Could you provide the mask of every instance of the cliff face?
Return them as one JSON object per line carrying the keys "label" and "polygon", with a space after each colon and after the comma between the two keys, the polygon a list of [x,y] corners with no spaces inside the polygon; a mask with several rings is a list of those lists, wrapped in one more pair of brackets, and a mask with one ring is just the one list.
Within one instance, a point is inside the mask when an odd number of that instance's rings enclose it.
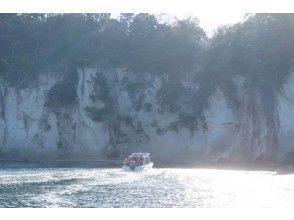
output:
{"label": "cliff face", "polygon": [[109,138],[108,131],[105,124],[93,122],[85,113],[84,107],[94,105],[99,106],[100,103],[92,103],[89,97],[91,90],[90,76],[92,72],[85,73],[81,71],[79,74],[79,79],[77,89],[77,105],[54,108],[47,107],[46,102],[48,92],[59,80],[57,76],[45,74],[40,75],[37,86],[19,90],[1,85],[2,90],[1,113],[1,153],[3,157],[28,157],[47,158],[70,157],[83,157],[95,154],[100,156],[103,148],[108,144]]}
{"label": "cliff face", "polygon": [[24,158],[87,158],[91,157],[102,158],[108,155],[116,156],[117,150],[121,156],[133,151],[149,151],[156,158],[168,161],[181,160],[188,158],[192,160],[216,162],[223,159],[251,163],[258,161],[281,159],[285,153],[294,151],[291,141],[294,134],[292,113],[294,109],[294,102],[291,98],[294,94],[294,77],[290,77],[284,91],[284,95],[270,95],[261,89],[257,89],[249,91],[242,87],[242,78],[234,79],[233,83],[236,89],[234,93],[226,91],[227,85],[220,86],[210,99],[210,108],[206,110],[207,128],[194,131],[182,127],[176,131],[166,129],[170,123],[177,118],[177,114],[162,111],[158,105],[156,95],[162,84],[163,78],[154,76],[147,73],[130,74],[125,70],[106,67],[91,68],[79,69],[76,90],[77,98],[75,104],[56,107],[48,107],[47,93],[60,80],[55,74],[40,74],[37,85],[22,89],[8,87],[2,80],[0,88],[1,107],[0,130],[0,157],[5,158],[19,157]]}
{"label": "cliff face", "polygon": [[294,137],[294,119],[292,115],[293,115],[294,107],[294,74],[292,73],[289,78],[284,88],[284,92],[279,98],[279,106],[280,126],[279,137],[280,135],[279,149],[280,153],[279,156],[282,160],[286,160],[290,159],[293,160],[293,155],[292,158],[287,157],[294,154],[291,153],[294,151],[293,139]]}
{"label": "cliff face", "polygon": [[[235,162],[254,163],[272,162],[279,159],[280,142],[279,139],[280,124],[279,113],[277,108],[278,102],[273,93],[273,96],[268,96],[262,89],[258,88],[250,90],[242,87],[243,84],[242,79],[235,79],[236,91],[233,93],[228,93],[224,88],[220,88],[219,95],[215,94],[213,97],[213,104],[210,112],[213,117],[209,117],[210,121],[209,120],[210,128],[207,130],[213,132],[220,130],[215,134],[220,134],[215,138],[209,138],[213,141],[210,145],[211,155],[214,155],[215,160],[224,159],[228,159]],[[219,115],[222,115],[221,119]]]}

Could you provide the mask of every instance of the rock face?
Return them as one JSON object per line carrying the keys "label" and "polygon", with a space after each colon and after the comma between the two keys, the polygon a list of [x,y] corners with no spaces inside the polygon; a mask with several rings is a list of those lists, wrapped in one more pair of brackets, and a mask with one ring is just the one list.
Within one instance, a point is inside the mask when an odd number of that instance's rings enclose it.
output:
{"label": "rock face", "polygon": [[8,87],[3,80],[0,86],[0,158],[34,158],[43,159],[72,158],[103,158],[107,156],[122,156],[133,151],[150,151],[154,158],[169,161],[180,161],[185,160],[218,162],[223,160],[242,161],[249,163],[260,161],[283,160],[287,154],[294,151],[292,142],[294,135],[294,118],[290,116],[294,109],[294,78],[292,74],[285,87],[283,95],[271,94],[259,89],[249,91],[242,87],[242,79],[234,79],[234,92],[227,91],[227,85],[219,86],[210,99],[210,108],[206,110],[207,128],[194,131],[182,127],[177,131],[165,129],[176,118],[178,114],[162,112],[157,102],[156,94],[162,83],[162,78],[146,73],[130,74],[125,70],[99,66],[101,67],[78,69],[78,82],[76,88],[76,99],[75,104],[62,106],[57,108],[48,107],[47,93],[60,80],[55,74],[40,74],[37,85],[22,89]]}
{"label": "rock face", "polygon": [[61,157],[76,157],[80,158],[94,155],[99,156],[107,145],[109,140],[108,130],[104,123],[97,123],[90,119],[86,114],[84,108],[88,106],[99,105],[99,103],[93,103],[89,97],[92,88],[91,77],[93,72],[89,71],[79,71],[79,79],[77,89],[77,104],[74,106],[67,106],[60,108],[53,109],[46,106],[46,94],[59,79],[53,75],[45,74],[40,74],[38,85],[34,87],[18,90],[14,88],[6,87],[2,83],[1,112],[1,149],[2,157],[28,157],[54,159]]}
{"label": "rock face", "polygon": [[[292,116],[294,109],[294,74],[292,73],[289,78],[285,86],[284,87],[284,92],[279,98],[279,107],[280,125],[280,129],[279,134],[280,138],[279,147],[279,156],[280,160],[286,160],[290,159],[288,155],[293,155],[294,149],[293,141],[294,135],[294,117]],[[292,156],[291,162],[293,163],[294,161],[294,157]]]}

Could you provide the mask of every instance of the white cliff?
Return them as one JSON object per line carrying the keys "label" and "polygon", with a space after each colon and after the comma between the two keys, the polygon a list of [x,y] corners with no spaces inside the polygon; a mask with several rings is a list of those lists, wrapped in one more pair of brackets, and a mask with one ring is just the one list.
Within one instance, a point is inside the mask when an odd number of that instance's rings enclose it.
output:
{"label": "white cliff", "polygon": [[[294,80],[293,75],[285,87],[285,94],[278,98],[279,107],[273,110],[272,121],[268,120],[265,107],[261,101],[264,97],[260,90],[250,94],[243,90],[237,81],[237,91],[235,95],[239,105],[234,107],[231,99],[223,88],[218,88],[214,95],[210,98],[210,108],[205,111],[207,126],[206,131],[200,128],[193,132],[186,128],[180,128],[177,132],[165,128],[178,117],[176,113],[161,112],[155,95],[161,86],[162,80],[147,73],[139,75],[131,74],[122,69],[116,69],[95,67],[91,68],[78,69],[78,81],[76,89],[77,99],[75,105],[60,107],[53,109],[46,105],[46,94],[60,79],[53,74],[40,74],[37,85],[22,89],[7,86],[4,81],[1,81],[0,157],[45,158],[55,159],[60,157],[81,158],[102,158],[106,156],[108,147],[118,144],[122,156],[131,151],[149,151],[156,158],[172,161],[188,158],[193,160],[218,162],[221,158],[238,160],[245,154],[255,160],[277,153],[294,151],[291,141],[294,134],[292,113],[294,109],[294,102],[291,98],[294,94]],[[99,84],[95,84],[96,74],[104,74],[108,85],[111,90],[112,109],[108,110],[109,116],[104,120],[93,120],[86,109],[103,110],[107,104],[100,97],[93,99],[99,90]],[[145,82],[137,89],[131,90],[126,86],[130,81],[140,84],[140,80]]]}

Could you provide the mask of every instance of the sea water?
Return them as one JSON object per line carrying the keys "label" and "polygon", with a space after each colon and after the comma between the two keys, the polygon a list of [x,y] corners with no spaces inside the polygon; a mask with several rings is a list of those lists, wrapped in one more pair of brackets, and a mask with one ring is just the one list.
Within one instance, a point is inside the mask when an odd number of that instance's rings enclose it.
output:
{"label": "sea water", "polygon": [[120,169],[98,168],[49,168],[51,169],[40,168],[18,169],[0,169],[0,207],[294,207],[294,174],[284,175],[278,175],[274,172],[260,171],[223,170],[205,169],[156,169],[140,172],[125,172]]}

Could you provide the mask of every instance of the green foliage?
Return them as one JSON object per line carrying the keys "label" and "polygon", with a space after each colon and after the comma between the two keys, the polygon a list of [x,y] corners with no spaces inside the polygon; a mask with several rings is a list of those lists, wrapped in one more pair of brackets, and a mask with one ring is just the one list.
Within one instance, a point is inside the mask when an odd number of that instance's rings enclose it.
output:
{"label": "green foliage", "polygon": [[77,95],[76,90],[77,92],[77,86],[78,80],[77,71],[74,69],[65,74],[63,80],[57,83],[48,91],[47,96],[47,103],[48,107],[52,107],[53,108],[73,105],[76,104]]}
{"label": "green foliage", "polygon": [[257,92],[263,97],[261,99],[264,110],[267,115],[269,120],[273,119],[274,110],[277,105],[276,100],[277,93],[281,92],[286,81],[294,65],[294,43],[292,39],[294,36],[294,14],[257,14],[249,17],[246,21],[230,27],[221,28],[211,41],[208,55],[206,58],[206,69],[209,76],[213,77],[215,82],[232,101],[238,104],[235,96],[236,92],[233,85],[232,80],[233,76],[238,76],[244,79],[243,87],[248,93],[253,95]]}
{"label": "green foliage", "polygon": [[172,113],[173,113],[180,110],[179,102],[180,94],[181,96],[181,91],[180,91],[182,87],[181,86],[178,81],[169,81],[167,82],[164,80],[160,89],[158,90],[157,95],[158,104],[160,105],[162,110],[164,111],[168,111]]}
{"label": "green foliage", "polygon": [[0,14],[0,22],[1,36],[0,40],[1,52],[0,57],[1,63],[7,65],[9,70],[7,72],[5,67],[1,68],[2,73],[11,74],[14,72],[18,75],[28,72],[44,70],[50,70],[70,65],[84,67],[93,64],[97,61],[105,60],[116,66],[126,65],[135,70],[163,73],[189,70],[193,64],[199,48],[203,46],[203,42],[205,39],[205,34],[196,21],[192,20],[179,21],[174,24],[160,24],[154,15],[146,14],[140,14],[136,15],[128,14],[122,14],[119,20],[111,19],[109,14]]}
{"label": "green foliage", "polygon": [[109,112],[108,112],[107,108],[97,109],[99,108],[91,107],[85,107],[84,109],[87,113],[90,118],[94,121],[101,122],[101,121],[105,121],[107,119],[108,115]]}
{"label": "green foliage", "polygon": [[214,66],[220,77],[228,76],[229,79],[233,75],[240,75],[246,79],[247,86],[257,88],[265,85],[270,86],[274,91],[279,91],[287,78],[291,68],[294,64],[294,44],[291,39],[294,35],[294,14],[258,14],[249,18],[246,22],[238,24],[232,27],[220,29],[218,33],[213,39],[211,49],[210,64]]}
{"label": "green foliage", "polygon": [[120,120],[126,124],[128,126],[134,128],[133,120],[132,116],[124,116],[123,118],[122,116]]}
{"label": "green foliage", "polygon": [[152,109],[152,104],[148,102],[144,103],[144,109],[145,111],[150,112]]}
{"label": "green foliage", "polygon": [[[258,14],[250,16],[243,22],[231,26],[220,28],[213,38],[207,39],[205,32],[200,28],[197,19],[178,20],[172,23],[159,22],[155,15],[147,14],[121,14],[120,20],[112,19],[110,14],[0,14],[0,75],[12,86],[23,88],[35,82],[40,72],[62,72],[63,80],[52,88],[48,93],[48,104],[54,107],[75,104],[76,96],[77,74],[73,69],[87,67],[97,63],[107,63],[113,67],[124,67],[129,70],[127,74],[134,74],[139,78],[146,72],[163,78],[163,84],[157,94],[157,101],[161,108],[159,112],[168,111],[177,114],[179,118],[168,127],[175,130],[179,127],[186,127],[192,130],[200,126],[206,127],[204,112],[209,106],[209,99],[218,86],[232,102],[237,107],[238,100],[233,79],[237,75],[244,79],[243,87],[249,92],[259,91],[265,98],[263,104],[265,108],[272,109],[276,104],[275,94],[282,90],[289,74],[294,65],[294,14]],[[111,86],[107,84],[107,78],[101,73],[97,73],[97,77],[93,79],[95,91],[91,97],[92,101],[102,100],[110,111],[113,107],[113,99],[110,94]],[[127,75],[125,80],[125,87],[130,95],[146,88],[145,82],[135,83],[129,82]],[[90,115],[97,120],[102,120],[107,110],[88,109]],[[147,111],[150,107],[144,106]]]}
{"label": "green foliage", "polygon": [[103,102],[107,104],[105,105],[109,105],[111,101],[110,90],[111,89],[108,84],[107,80],[103,72],[101,71],[99,72],[97,72],[96,76],[91,78],[93,79],[91,81],[93,84],[94,92],[90,95],[90,99],[94,102],[98,100],[102,101]]}
{"label": "green foliage", "polygon": [[167,127],[167,129],[178,132],[177,131],[181,128],[183,128],[183,127],[188,129],[192,132],[193,132],[199,129],[199,121],[201,124],[203,129],[206,129],[206,124],[204,116],[199,116],[198,114],[192,113],[194,114],[183,113],[179,113],[178,118],[176,121],[170,123]]}

